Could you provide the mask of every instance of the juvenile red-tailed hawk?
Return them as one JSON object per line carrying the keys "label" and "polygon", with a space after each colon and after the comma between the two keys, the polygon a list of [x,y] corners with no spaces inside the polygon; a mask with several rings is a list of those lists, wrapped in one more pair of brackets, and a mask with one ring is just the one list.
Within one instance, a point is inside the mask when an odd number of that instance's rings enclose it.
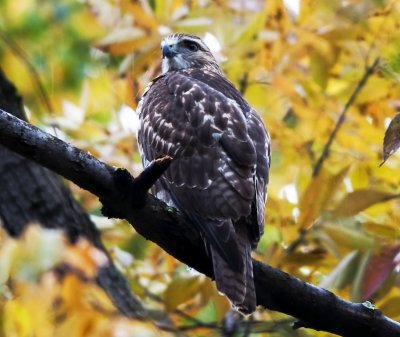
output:
{"label": "juvenile red-tailed hawk", "polygon": [[246,314],[254,312],[256,305],[256,299],[251,256],[251,251],[257,244],[263,232],[266,186],[268,182],[270,155],[270,138],[257,112],[250,107],[241,94],[224,75],[208,47],[199,37],[183,34],[173,34],[162,40],[162,74],[150,83],[139,105],[140,126],[138,141],[144,167],[160,155],[168,155],[173,158],[172,163],[154,186],[154,192],[158,198],[175,207],[188,216],[200,232],[211,254],[217,288],[229,298],[237,309]]}

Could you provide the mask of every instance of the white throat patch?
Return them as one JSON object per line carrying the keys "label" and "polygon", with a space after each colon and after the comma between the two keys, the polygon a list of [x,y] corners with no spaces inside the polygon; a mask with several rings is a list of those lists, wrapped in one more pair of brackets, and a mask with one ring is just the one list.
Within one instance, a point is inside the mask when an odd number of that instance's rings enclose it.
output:
{"label": "white throat patch", "polygon": [[163,58],[162,61],[162,72],[163,74],[167,72],[171,69],[175,70],[187,68],[190,64],[179,54],[178,54],[171,58]]}

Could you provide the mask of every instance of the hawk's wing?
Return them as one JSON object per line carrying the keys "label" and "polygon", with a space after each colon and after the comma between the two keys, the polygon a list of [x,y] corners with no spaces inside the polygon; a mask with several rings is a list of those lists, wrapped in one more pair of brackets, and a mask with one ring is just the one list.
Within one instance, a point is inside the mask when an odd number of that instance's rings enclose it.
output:
{"label": "hawk's wing", "polygon": [[218,73],[196,69],[187,69],[167,73],[154,81],[144,96],[140,105],[141,128],[137,137],[145,165],[161,155],[168,155],[174,158],[170,166],[160,179],[155,192],[167,202],[171,201],[197,224],[208,241],[228,260],[240,261],[234,232],[233,223],[243,217],[250,217],[255,220],[249,229],[254,244],[258,241],[263,229],[265,189],[268,178],[269,154],[268,136],[262,123],[257,114],[251,109],[231,83]]}

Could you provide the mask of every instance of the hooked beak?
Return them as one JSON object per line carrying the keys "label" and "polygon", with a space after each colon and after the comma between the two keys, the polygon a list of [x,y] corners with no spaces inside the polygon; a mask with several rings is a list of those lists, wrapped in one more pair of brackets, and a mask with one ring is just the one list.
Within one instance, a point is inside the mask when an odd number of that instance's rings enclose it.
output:
{"label": "hooked beak", "polygon": [[163,58],[167,58],[169,59],[174,57],[177,53],[174,49],[176,48],[174,47],[176,46],[172,45],[165,44],[162,48],[162,54]]}

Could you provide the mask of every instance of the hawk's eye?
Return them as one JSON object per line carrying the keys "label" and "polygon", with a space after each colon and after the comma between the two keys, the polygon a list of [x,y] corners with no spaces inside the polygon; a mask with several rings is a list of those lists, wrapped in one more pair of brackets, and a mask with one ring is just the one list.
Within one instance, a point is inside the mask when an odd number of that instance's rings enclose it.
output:
{"label": "hawk's eye", "polygon": [[189,50],[193,52],[195,52],[199,50],[199,48],[198,44],[195,44],[197,43],[191,41],[187,41],[185,44],[185,47]]}

